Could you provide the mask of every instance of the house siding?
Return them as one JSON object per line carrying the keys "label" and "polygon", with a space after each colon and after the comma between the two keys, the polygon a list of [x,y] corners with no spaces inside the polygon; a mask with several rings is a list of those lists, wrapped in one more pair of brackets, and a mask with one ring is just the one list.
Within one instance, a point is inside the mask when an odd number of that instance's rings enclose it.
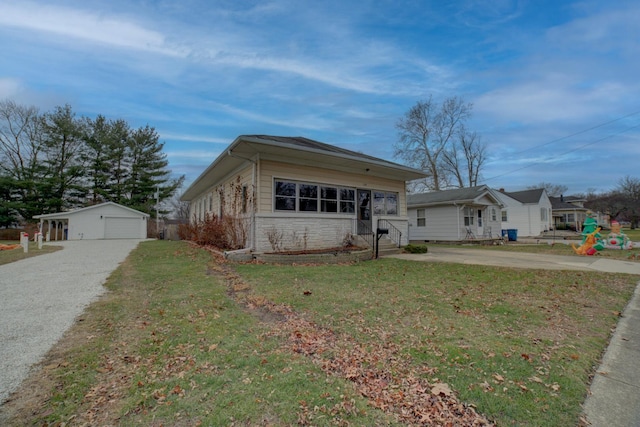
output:
{"label": "house siding", "polygon": [[401,245],[406,245],[409,240],[405,182],[360,174],[355,174],[258,158],[255,162],[230,174],[221,184],[213,185],[193,200],[190,205],[192,219],[203,220],[207,214],[220,214],[220,196],[218,190],[222,184],[225,190],[225,204],[228,212],[237,212],[233,208],[229,211],[230,206],[229,201],[234,200],[233,189],[245,185],[250,189],[252,204],[247,207],[249,212],[253,212],[253,220],[247,216],[251,224],[247,246],[257,252],[289,251],[335,247],[340,247],[350,234],[356,234],[355,226],[356,212],[352,214],[336,214],[300,212],[275,212],[273,192],[275,179],[281,179],[359,189],[364,189],[398,193],[398,215],[371,216],[374,230],[379,219],[386,219],[401,232]]}
{"label": "house siding", "polygon": [[257,213],[264,213],[273,212],[273,195],[274,179],[282,179],[355,188],[389,191],[398,193],[398,216],[406,216],[406,205],[405,182],[392,180],[361,174],[354,174],[321,168],[297,165],[269,160],[261,160],[259,170],[259,198],[257,206]]}
{"label": "house siding", "polygon": [[[220,194],[218,190],[223,187],[227,213],[238,207],[231,205],[238,202],[236,195],[232,193],[236,187],[241,187],[246,185],[251,195],[251,200],[253,200],[253,166],[250,165],[239,170],[232,174],[223,181],[211,186],[207,190],[190,202],[190,217],[200,221],[204,220],[207,215],[222,215]],[[248,205],[247,210],[252,209]]]}
{"label": "house siding", "polygon": [[257,214],[254,219],[257,232],[255,238],[255,251],[262,252],[295,251],[300,250],[329,248],[342,246],[343,242],[352,232],[353,222],[351,217],[328,216],[319,214],[315,215],[295,216],[284,214],[276,213],[272,214]]}
{"label": "house siding", "polygon": [[[507,222],[501,222],[501,227],[503,230],[512,229],[516,229],[519,237],[531,237],[540,235],[541,233],[550,229],[552,225],[552,215],[551,202],[545,192],[538,203],[534,203],[524,204],[500,192],[499,196],[505,205],[507,212]],[[543,220],[541,214],[541,209],[546,209],[547,213],[547,219]]]}
{"label": "house siding", "polygon": [[[418,207],[409,209],[409,227],[410,241],[416,242],[431,241],[456,241],[465,240],[467,236],[467,228],[464,224],[464,207],[471,207],[474,211],[474,223],[470,228],[475,238],[489,237],[496,238],[500,236],[500,208],[496,205],[472,205],[464,206],[444,205],[440,206]],[[417,209],[425,209],[425,227],[417,227]],[[479,228],[477,218],[477,212],[479,209],[483,211],[483,226]],[[496,221],[491,220],[491,208],[496,209]],[[480,201],[488,203],[489,199]]]}

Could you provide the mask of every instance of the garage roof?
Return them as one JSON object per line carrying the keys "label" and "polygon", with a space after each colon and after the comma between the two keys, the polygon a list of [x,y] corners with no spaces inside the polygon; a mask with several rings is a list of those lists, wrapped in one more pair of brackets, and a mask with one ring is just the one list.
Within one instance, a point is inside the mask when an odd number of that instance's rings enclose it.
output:
{"label": "garage roof", "polygon": [[125,210],[129,211],[134,214],[149,217],[150,215],[134,209],[118,204],[114,202],[106,202],[99,204],[90,206],[70,211],[56,213],[36,215],[32,217],[35,219],[65,219],[69,218],[69,216],[88,211],[101,208],[105,206],[112,205]]}

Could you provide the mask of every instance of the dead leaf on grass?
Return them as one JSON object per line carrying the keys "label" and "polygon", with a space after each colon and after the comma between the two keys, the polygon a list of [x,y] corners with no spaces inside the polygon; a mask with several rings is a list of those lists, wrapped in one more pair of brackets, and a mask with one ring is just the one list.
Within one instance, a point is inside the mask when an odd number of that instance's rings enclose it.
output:
{"label": "dead leaf on grass", "polygon": [[452,395],[452,392],[447,383],[439,383],[435,385],[431,388],[431,393],[436,396],[441,394],[448,397]]}

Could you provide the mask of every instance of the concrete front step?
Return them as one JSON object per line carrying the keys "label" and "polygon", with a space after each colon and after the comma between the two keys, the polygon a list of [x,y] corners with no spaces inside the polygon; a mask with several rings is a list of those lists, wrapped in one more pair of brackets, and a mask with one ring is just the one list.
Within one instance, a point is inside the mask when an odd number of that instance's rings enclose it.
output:
{"label": "concrete front step", "polygon": [[397,247],[396,243],[387,238],[383,238],[379,240],[378,255],[380,257],[390,255],[398,254],[403,253],[401,249]]}

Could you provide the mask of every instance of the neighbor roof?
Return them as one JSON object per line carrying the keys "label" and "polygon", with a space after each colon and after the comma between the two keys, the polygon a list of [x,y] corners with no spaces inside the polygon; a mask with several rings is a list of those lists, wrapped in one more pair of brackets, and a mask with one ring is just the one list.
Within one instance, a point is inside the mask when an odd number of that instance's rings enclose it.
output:
{"label": "neighbor roof", "polygon": [[[582,211],[586,211],[589,209],[567,202],[567,197],[561,198],[563,197],[550,197],[551,204],[553,210],[569,210]],[[583,200],[581,199],[575,198],[574,200]]]}
{"label": "neighbor roof", "polygon": [[328,144],[302,137],[294,137],[259,135],[241,135],[235,139],[231,145],[213,161],[209,167],[198,177],[182,195],[181,199],[188,201],[205,191],[211,185],[220,181],[245,163],[255,161],[257,156],[300,165],[319,166],[330,169],[349,172],[355,172],[359,169],[374,176],[385,177],[407,181],[426,177],[422,171],[365,154],[345,149]]}
{"label": "neighbor roof", "polygon": [[409,207],[458,203],[462,204],[475,202],[482,197],[486,195],[493,199],[498,205],[502,205],[499,199],[495,197],[491,189],[485,185],[469,187],[464,188],[448,190],[437,191],[425,193],[411,194],[407,195],[407,203]]}
{"label": "neighbor roof", "polygon": [[539,202],[545,189],[530,189],[532,190],[527,190],[515,192],[503,192],[508,196],[522,203],[526,204],[531,203],[535,203]]}

